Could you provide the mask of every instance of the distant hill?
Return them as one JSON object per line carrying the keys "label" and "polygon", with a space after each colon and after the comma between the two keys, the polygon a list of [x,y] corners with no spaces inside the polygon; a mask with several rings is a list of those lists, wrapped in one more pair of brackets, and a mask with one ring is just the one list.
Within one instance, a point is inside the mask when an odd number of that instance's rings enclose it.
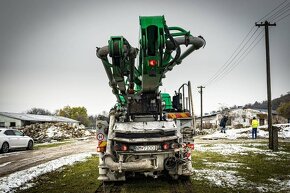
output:
{"label": "distant hill", "polygon": [[[290,93],[289,91],[286,95],[282,95],[278,98],[272,100],[272,110],[277,110],[277,109],[281,103],[289,102],[290,100]],[[245,108],[262,109],[267,109],[268,102],[266,101],[261,102],[261,103],[256,101],[254,104],[247,104],[243,107]]]}

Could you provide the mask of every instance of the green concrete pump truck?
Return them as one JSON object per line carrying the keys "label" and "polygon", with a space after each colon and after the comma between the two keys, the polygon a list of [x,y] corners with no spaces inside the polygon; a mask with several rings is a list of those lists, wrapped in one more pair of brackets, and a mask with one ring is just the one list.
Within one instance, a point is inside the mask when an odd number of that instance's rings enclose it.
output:
{"label": "green concrete pump truck", "polygon": [[[190,82],[182,85],[172,98],[166,93],[162,93],[158,90],[167,72],[172,70],[174,66],[180,64],[189,54],[205,45],[205,41],[201,36],[195,37],[190,34],[190,32],[178,27],[167,27],[164,16],[140,16],[140,32],[139,49],[132,47],[126,39],[122,36],[112,36],[108,42],[108,45],[97,49],[96,54],[101,60],[109,80],[109,84],[113,93],[117,99],[117,104],[110,110],[109,122],[103,121],[97,121],[97,134],[99,158],[99,180],[106,181],[124,181],[129,176],[133,176],[137,174],[142,174],[156,178],[161,175],[168,175],[175,179],[181,176],[188,176],[192,175],[191,152],[194,144],[192,140],[194,129],[194,116]],[[181,46],[185,46],[185,50],[181,51]],[[138,56],[138,62],[134,63]]]}

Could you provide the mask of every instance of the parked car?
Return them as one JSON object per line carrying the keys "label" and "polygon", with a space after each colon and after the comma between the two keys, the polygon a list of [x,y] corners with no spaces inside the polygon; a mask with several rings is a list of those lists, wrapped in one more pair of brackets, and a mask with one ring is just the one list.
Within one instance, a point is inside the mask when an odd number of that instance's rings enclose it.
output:
{"label": "parked car", "polygon": [[21,148],[25,148],[28,150],[32,150],[33,148],[34,142],[32,138],[28,136],[25,136],[22,132],[15,129],[0,128],[0,151],[4,153],[10,152],[8,151],[11,149]]}

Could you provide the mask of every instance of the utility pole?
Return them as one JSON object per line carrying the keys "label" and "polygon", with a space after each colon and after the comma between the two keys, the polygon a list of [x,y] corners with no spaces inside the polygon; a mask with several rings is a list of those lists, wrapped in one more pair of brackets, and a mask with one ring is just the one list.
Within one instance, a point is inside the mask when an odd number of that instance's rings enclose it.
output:
{"label": "utility pole", "polygon": [[201,90],[199,92],[201,96],[201,126],[200,128],[202,131],[203,127],[203,96],[202,98],[203,92],[203,88],[206,88],[202,86],[197,87]]}
{"label": "utility pole", "polygon": [[270,66],[270,58],[269,39],[269,26],[276,26],[276,23],[270,24],[267,20],[263,23],[262,21],[260,24],[255,23],[256,26],[261,27],[261,26],[265,27],[265,37],[266,55],[266,64],[267,82],[267,92],[268,110],[268,120],[269,138],[269,148],[273,150],[273,151],[277,151],[278,149],[278,134],[276,128],[274,133],[272,123],[272,110],[271,91],[271,85]]}

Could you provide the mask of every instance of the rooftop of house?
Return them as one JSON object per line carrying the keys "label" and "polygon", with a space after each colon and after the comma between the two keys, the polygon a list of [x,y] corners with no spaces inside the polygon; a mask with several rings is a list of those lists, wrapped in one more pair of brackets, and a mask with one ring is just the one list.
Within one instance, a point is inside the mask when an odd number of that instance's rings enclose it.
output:
{"label": "rooftop of house", "polygon": [[0,115],[16,119],[24,121],[39,122],[59,122],[74,123],[78,123],[79,121],[72,119],[60,116],[48,115],[37,115],[33,114],[19,113],[1,112],[0,111]]}

